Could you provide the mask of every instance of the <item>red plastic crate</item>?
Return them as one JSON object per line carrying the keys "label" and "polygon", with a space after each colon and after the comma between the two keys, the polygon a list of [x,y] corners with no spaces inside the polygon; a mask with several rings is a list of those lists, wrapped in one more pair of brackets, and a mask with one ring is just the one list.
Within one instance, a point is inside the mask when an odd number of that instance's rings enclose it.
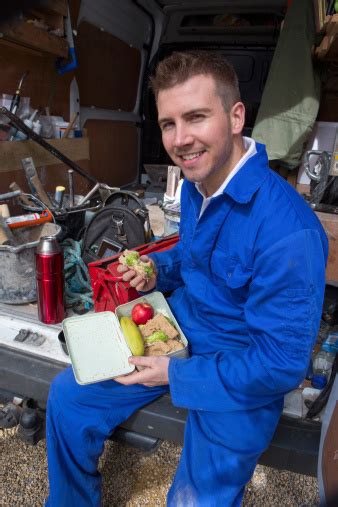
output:
{"label": "red plastic crate", "polygon": [[[88,264],[89,273],[93,292],[94,308],[95,312],[110,311],[115,311],[116,306],[129,302],[141,296],[135,288],[131,287],[129,283],[122,280],[121,274],[117,272],[119,254]],[[179,236],[176,234],[137,247],[132,249],[144,255],[151,253],[164,251],[173,247],[178,242]]]}

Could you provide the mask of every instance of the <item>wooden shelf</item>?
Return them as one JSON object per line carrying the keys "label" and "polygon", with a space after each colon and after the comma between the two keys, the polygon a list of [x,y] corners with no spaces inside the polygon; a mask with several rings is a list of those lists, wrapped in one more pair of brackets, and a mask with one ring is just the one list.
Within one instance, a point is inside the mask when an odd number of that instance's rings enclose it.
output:
{"label": "wooden shelf", "polygon": [[62,16],[66,17],[68,14],[68,1],[66,0],[42,0],[38,1],[35,1],[34,6],[34,8],[39,10],[39,11],[48,13],[49,14],[59,14]]}
{"label": "wooden shelf", "polygon": [[62,58],[67,58],[68,54],[68,43],[63,37],[59,37],[37,27],[35,25],[24,20],[15,19],[5,25],[0,26],[0,32],[1,30],[3,40],[8,41],[26,47],[30,48]]}
{"label": "wooden shelf", "polygon": [[[53,165],[60,163],[59,159],[35,142],[31,140],[23,141],[0,141],[0,174],[6,172],[22,170],[21,159],[28,157],[32,157],[37,167]],[[45,140],[73,161],[85,160],[90,158],[89,151],[89,137],[83,137],[81,138],[59,139],[50,139]]]}

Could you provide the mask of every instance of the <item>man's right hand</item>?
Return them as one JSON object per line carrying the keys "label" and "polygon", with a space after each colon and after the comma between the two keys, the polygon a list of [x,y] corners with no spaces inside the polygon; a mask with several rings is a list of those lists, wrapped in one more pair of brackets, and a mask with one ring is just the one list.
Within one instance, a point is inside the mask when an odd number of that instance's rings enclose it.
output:
{"label": "man's right hand", "polygon": [[153,274],[150,278],[146,279],[140,275],[136,273],[133,269],[121,264],[117,268],[118,273],[123,273],[123,280],[129,282],[131,286],[135,288],[137,291],[146,292],[151,290],[155,288],[157,280],[157,271],[154,263],[149,257],[145,256],[141,256],[140,260],[149,264],[153,269]]}

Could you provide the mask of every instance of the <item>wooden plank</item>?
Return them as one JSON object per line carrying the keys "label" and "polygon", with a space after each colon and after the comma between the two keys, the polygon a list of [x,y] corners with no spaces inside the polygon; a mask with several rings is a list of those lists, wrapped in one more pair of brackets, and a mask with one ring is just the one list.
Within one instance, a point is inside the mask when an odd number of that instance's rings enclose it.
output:
{"label": "wooden plank", "polygon": [[64,37],[65,33],[64,32],[64,18],[62,15],[48,12],[43,12],[33,9],[29,9],[26,13],[28,19],[33,19],[43,20],[47,27],[49,31],[59,36]]}
{"label": "wooden plank", "polygon": [[[125,111],[133,111],[137,95],[141,60],[141,54],[139,50],[130,46],[116,37],[84,21],[78,26],[78,33],[75,42],[79,66],[76,71],[76,77],[79,88],[81,100],[81,106],[94,106],[105,109],[121,109]],[[106,64],[114,61],[114,65]]]}
{"label": "wooden plank", "polygon": [[68,43],[64,38],[56,36],[36,27],[32,24],[22,20],[15,19],[8,23],[1,23],[1,29],[4,39],[15,43],[21,45],[25,46],[60,57],[67,58],[68,54]]}
{"label": "wooden plank", "polygon": [[39,9],[43,12],[45,12],[53,14],[59,14],[66,17],[68,13],[68,1],[66,0],[41,0],[39,1],[35,0],[34,7],[35,9]]}
{"label": "wooden plank", "polygon": [[132,183],[138,178],[138,133],[136,125],[130,122],[117,122],[105,120],[87,120],[85,124],[90,140],[90,157],[92,173],[98,180],[104,182],[109,185],[118,187]]}
{"label": "wooden plank", "polygon": [[316,214],[323,226],[327,235],[329,242],[329,253],[327,266],[326,273],[326,281],[338,283],[338,215],[332,214],[330,213],[316,212]]}
{"label": "wooden plank", "polygon": [[[21,170],[21,159],[28,157],[32,157],[36,166],[46,166],[58,164],[58,159],[32,140],[26,141],[4,141],[0,143],[0,173],[18,170]],[[67,157],[74,161],[89,159],[89,138],[85,138],[67,139],[53,139],[47,141],[60,151]]]}

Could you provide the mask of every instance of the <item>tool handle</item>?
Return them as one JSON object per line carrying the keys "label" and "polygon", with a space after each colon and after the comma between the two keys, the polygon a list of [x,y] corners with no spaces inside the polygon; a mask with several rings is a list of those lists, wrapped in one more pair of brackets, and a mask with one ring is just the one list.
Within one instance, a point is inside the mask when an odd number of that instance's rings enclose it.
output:
{"label": "tool handle", "polygon": [[38,176],[36,175],[35,175],[30,177],[30,179],[36,191],[36,193],[40,200],[49,207],[52,207],[53,205],[49,197],[44,189]]}
{"label": "tool handle", "polygon": [[5,115],[17,129],[23,132],[29,138],[38,143],[50,153],[67,165],[73,169],[82,176],[93,183],[97,183],[97,179],[93,176],[85,171],[79,166],[67,157],[53,146],[44,140],[41,136],[36,133],[26,125],[24,123],[19,117],[12,113],[5,107],[0,107],[0,113]]}
{"label": "tool handle", "polygon": [[64,197],[65,187],[63,186],[57,186],[55,190],[55,192],[54,199],[57,204],[59,208],[62,208],[63,199]]}
{"label": "tool handle", "polygon": [[73,127],[78,116],[78,113],[74,113],[74,114],[67,127],[62,136],[62,138],[66,138],[68,137],[70,132]]}
{"label": "tool handle", "polygon": [[32,157],[26,157],[21,160],[22,166],[24,170],[28,183],[33,193],[35,193],[37,196],[46,206],[51,207],[52,205],[51,201],[49,197],[43,187],[36,170]]}
{"label": "tool handle", "polygon": [[20,193],[20,199],[25,205],[30,206],[31,206],[31,202],[24,193],[20,187],[16,182],[12,182],[9,186],[9,188],[13,191],[19,191]]}
{"label": "tool handle", "polygon": [[20,196],[21,195],[21,191],[19,190],[14,190],[16,191],[6,193],[4,194],[0,194],[0,201],[3,201]]}

